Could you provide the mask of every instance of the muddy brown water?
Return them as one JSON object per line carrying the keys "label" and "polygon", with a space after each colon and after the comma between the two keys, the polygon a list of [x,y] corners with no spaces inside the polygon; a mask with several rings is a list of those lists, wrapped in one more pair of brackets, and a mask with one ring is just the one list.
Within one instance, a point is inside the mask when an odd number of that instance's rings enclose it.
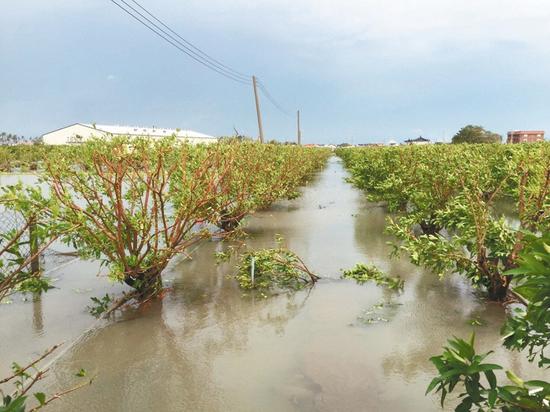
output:
{"label": "muddy brown water", "polygon": [[[50,392],[75,384],[74,372],[84,367],[95,378],[94,383],[51,405],[51,411],[441,411],[436,397],[423,394],[435,371],[428,358],[441,352],[441,347],[451,335],[466,337],[475,329],[470,322],[476,318],[483,326],[475,326],[479,350],[495,349],[492,360],[529,377],[541,377],[541,372],[526,362],[523,355],[507,351],[500,346],[499,329],[506,315],[499,305],[482,302],[462,279],[452,275],[440,281],[436,276],[410,264],[406,258],[389,259],[389,238],[383,232],[386,213],[381,206],[367,202],[361,193],[344,182],[346,174],[337,158],[332,158],[327,168],[305,189],[299,199],[280,203],[248,219],[246,244],[253,248],[273,246],[277,233],[323,279],[310,291],[265,298],[253,295],[244,296],[234,281],[226,277],[233,271],[231,263],[215,266],[213,254],[225,246],[218,242],[206,242],[193,255],[193,260],[176,260],[163,275],[169,290],[165,297],[139,309],[126,311],[112,320],[96,322],[85,310],[91,296],[120,292],[123,287],[109,283],[95,263],[76,261],[54,272],[58,288],[35,300],[16,297],[11,304],[0,306],[0,367],[4,373],[8,361],[27,359],[55,342],[67,341],[59,354],[43,386]],[[340,280],[341,269],[354,266],[357,262],[374,263],[387,272],[406,280],[403,293],[393,293],[371,284],[357,285],[352,281]],[[452,410],[453,399],[445,409]]]}

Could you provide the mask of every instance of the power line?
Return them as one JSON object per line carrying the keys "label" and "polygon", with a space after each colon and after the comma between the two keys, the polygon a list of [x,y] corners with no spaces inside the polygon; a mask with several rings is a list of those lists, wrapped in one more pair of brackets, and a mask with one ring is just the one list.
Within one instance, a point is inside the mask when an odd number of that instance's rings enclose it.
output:
{"label": "power line", "polygon": [[[218,67],[192,50],[172,35],[164,30],[129,4],[124,0],[119,0],[127,6],[127,8],[113,0],[109,0],[137,21],[166,41],[199,63],[212,70],[232,80],[245,84],[249,84],[251,81],[240,78],[224,69]],[[132,9],[134,13],[133,13],[126,8]]]}
{"label": "power line", "polygon": [[281,106],[273,97],[269,92],[264,84],[259,79],[258,84],[260,88],[260,89],[271,103],[282,113],[287,116],[291,116],[290,112]]}
{"label": "power line", "polygon": [[[134,7],[125,0],[109,0],[131,17],[171,45],[205,67],[233,81],[249,86],[253,83],[251,80],[253,76],[242,73],[226,65],[194,45],[171,28],[164,22],[147,9],[136,0],[129,0],[137,6],[140,10]],[[259,80],[256,81],[261,91],[275,108],[285,115],[291,117],[290,112],[284,108],[277,101],[269,92],[264,84]]]}
{"label": "power line", "polygon": [[232,80],[242,84],[249,85],[251,84],[250,80],[245,80],[242,78],[224,69],[219,68],[208,60],[199,55],[169,33],[164,30],[129,4],[124,0],[119,0],[136,13],[136,15],[114,0],[109,0],[134,19],[161,38],[197,62],[210,69]]}
{"label": "power line", "polygon": [[158,18],[148,10],[145,7],[135,0],[130,0],[135,4],[142,10],[152,18],[181,40],[183,42],[191,48],[197,52],[205,58],[220,68],[225,69],[230,72],[237,76],[247,80],[248,81],[251,77],[251,75],[242,73],[222,63],[188,41],[168,26],[168,25]]}

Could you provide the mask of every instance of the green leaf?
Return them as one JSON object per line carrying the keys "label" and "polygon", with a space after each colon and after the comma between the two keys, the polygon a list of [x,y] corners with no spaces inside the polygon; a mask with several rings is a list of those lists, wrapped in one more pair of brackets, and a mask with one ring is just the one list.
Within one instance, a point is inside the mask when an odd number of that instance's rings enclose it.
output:
{"label": "green leaf", "polygon": [[524,381],[522,380],[516,375],[511,371],[506,371],[506,375],[510,381],[511,381],[519,387],[523,388],[524,386]]}
{"label": "green leaf", "polygon": [[75,376],[80,377],[85,377],[87,375],[87,371],[85,369],[81,368],[75,375]]}
{"label": "green leaf", "polygon": [[494,407],[497,397],[497,390],[495,389],[491,389],[488,394],[488,402],[491,407]]}
{"label": "green leaf", "polygon": [[437,377],[433,379],[432,380],[429,385],[425,393],[426,395],[432,391],[440,382],[441,384],[441,379]]}
{"label": "green leaf", "polygon": [[497,382],[496,376],[492,370],[487,370],[489,371],[485,371],[485,375],[490,386],[493,391],[496,388]]}
{"label": "green leaf", "polygon": [[25,404],[27,397],[28,396],[21,396],[12,401],[6,406],[0,407],[0,412],[25,412]]}
{"label": "green leaf", "polygon": [[38,393],[34,393],[34,396],[38,401],[40,405],[44,405],[46,401],[46,397],[45,393],[41,392],[36,392]]}

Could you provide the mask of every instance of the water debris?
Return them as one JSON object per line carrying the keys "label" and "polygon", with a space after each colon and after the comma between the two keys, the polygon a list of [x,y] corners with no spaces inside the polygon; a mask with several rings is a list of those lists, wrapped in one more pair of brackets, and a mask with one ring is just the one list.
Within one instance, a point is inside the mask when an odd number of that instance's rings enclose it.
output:
{"label": "water debris", "polygon": [[87,307],[88,311],[94,316],[99,318],[104,313],[108,312],[110,306],[113,302],[113,297],[106,293],[105,296],[100,298],[96,297],[91,297],[93,304]]}
{"label": "water debris", "polygon": [[241,288],[247,290],[259,290],[264,296],[266,291],[287,290],[296,291],[308,286],[312,286],[319,278],[305,264],[300,257],[290,250],[285,248],[279,243],[278,247],[270,249],[262,249],[245,252],[240,257],[239,263],[237,267],[237,274],[233,277],[238,281]]}
{"label": "water debris", "polygon": [[402,290],[404,286],[404,282],[401,278],[388,276],[374,265],[368,265],[360,263],[353,268],[342,272],[341,279],[353,279],[360,285],[373,280],[378,286],[383,286],[393,290]]}
{"label": "water debris", "polygon": [[88,293],[93,291],[93,289],[91,288],[79,289],[81,288],[73,288],[72,291],[78,294],[83,294]]}
{"label": "water debris", "polygon": [[468,325],[469,324],[472,326],[485,326],[485,322],[481,319],[480,320],[479,316],[468,321]]}
{"label": "water debris", "polygon": [[398,307],[402,305],[402,304],[390,302],[380,302],[361,312],[361,313],[357,318],[358,323],[362,325],[370,325],[382,323],[388,323],[395,316]]}

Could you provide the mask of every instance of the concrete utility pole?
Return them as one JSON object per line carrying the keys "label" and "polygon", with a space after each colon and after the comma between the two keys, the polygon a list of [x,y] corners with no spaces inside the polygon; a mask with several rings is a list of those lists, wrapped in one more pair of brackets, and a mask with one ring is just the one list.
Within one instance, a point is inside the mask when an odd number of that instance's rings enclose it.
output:
{"label": "concrete utility pole", "polygon": [[301,135],[300,118],[300,110],[298,110],[297,113],[297,144],[300,145],[301,145]]}
{"label": "concrete utility pole", "polygon": [[255,97],[255,103],[256,107],[258,124],[259,132],[259,140],[262,144],[264,142],[264,138],[263,131],[261,115],[260,108],[259,95],[258,97],[257,84],[256,77],[252,75],[254,93]]}

